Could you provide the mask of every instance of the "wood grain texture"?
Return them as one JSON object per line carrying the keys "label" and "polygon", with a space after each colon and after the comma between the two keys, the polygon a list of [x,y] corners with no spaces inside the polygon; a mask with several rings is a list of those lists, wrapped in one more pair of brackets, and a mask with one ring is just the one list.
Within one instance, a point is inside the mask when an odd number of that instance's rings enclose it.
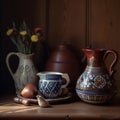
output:
{"label": "wood grain texture", "polygon": [[[40,25],[44,27],[45,27],[45,33],[48,40],[48,43],[52,49],[59,41],[64,41],[73,45],[73,46],[76,50],[77,54],[81,54],[81,48],[86,47],[86,1],[88,0],[34,0],[36,1],[28,0],[23,1],[25,0],[18,1],[14,0],[10,1],[6,0],[1,0],[0,17],[2,18],[0,19],[1,25],[1,30],[2,36],[0,42],[0,49],[1,55],[0,62],[3,69],[2,69],[0,73],[2,81],[1,79],[0,83],[1,87],[0,87],[2,90],[4,85],[5,92],[10,91],[11,87],[13,84],[13,82],[9,73],[7,70],[5,63],[5,58],[8,52],[11,51],[15,50],[15,48],[11,42],[7,39],[5,35],[5,31],[8,25],[14,20],[18,22],[19,22],[24,19],[26,20],[28,24],[32,27]],[[95,48],[99,47],[102,48],[106,48],[113,49],[117,51],[118,55],[120,55],[120,51],[119,47],[120,43],[120,13],[119,15],[120,7],[120,0],[89,0],[90,4],[90,14],[89,39],[90,44]],[[119,91],[120,89],[120,73],[119,75],[120,67],[120,60],[118,60],[117,64],[114,69],[116,70],[115,77],[116,83],[118,87]],[[110,63],[112,58],[108,58],[107,63]],[[120,94],[120,90],[118,93]],[[8,83],[7,85],[5,84]]]}
{"label": "wood grain texture", "polygon": [[115,100],[110,102],[112,103],[105,105],[94,105],[85,103],[81,101],[72,102],[68,101],[68,103],[64,104],[52,105],[52,107],[48,108],[42,108],[37,105],[26,106],[19,104],[14,103],[11,98],[12,97],[7,97],[3,99],[5,101],[1,101],[0,104],[0,120],[19,120],[20,119],[29,120],[27,119],[31,120],[35,119],[36,120],[40,119],[45,120],[50,120],[48,119],[57,120],[66,120],[64,119],[68,116],[73,120],[81,120],[79,119],[86,120],[120,120],[120,115],[119,113],[120,109],[120,105],[119,100],[117,101]]}
{"label": "wood grain texture", "polygon": [[50,0],[49,9],[49,42],[51,46],[54,46],[54,44],[58,43],[56,42],[65,41],[69,43],[74,44],[72,45],[79,49],[85,45],[85,12],[85,0],[62,0],[58,1],[54,0]]}
{"label": "wood grain texture", "polygon": [[[78,53],[80,53],[82,47],[86,47],[86,39],[89,34],[89,45],[90,43],[93,48],[102,48],[113,49],[118,52],[118,56],[120,55],[120,51],[119,47],[120,41],[119,43],[120,36],[119,38],[120,30],[120,15],[119,13],[120,9],[119,4],[120,6],[120,1],[118,0],[93,0],[89,0],[90,9],[88,10],[89,14],[86,14],[86,2],[88,1],[78,0],[63,0],[59,1],[51,0],[49,6],[50,7],[49,12],[49,30],[48,28],[49,33],[48,35],[49,41],[48,41],[51,47],[55,46],[55,45],[58,41],[62,41],[62,40],[72,44],[77,50]],[[120,67],[120,60],[119,60],[114,68],[115,72],[114,77],[116,85],[117,84],[119,90],[120,83],[119,78],[120,80],[120,73],[119,75]],[[86,15],[89,15],[89,19],[88,24],[89,22],[89,27],[87,27],[89,33],[87,35],[86,32]],[[113,57],[112,56],[109,56],[106,61],[108,67],[113,59]],[[120,91],[117,93],[120,94]]]}
{"label": "wood grain texture", "polygon": [[[120,53],[120,47],[119,49],[120,41],[120,13],[119,15],[120,7],[120,1],[118,0],[100,0],[91,0],[91,17],[90,22],[91,20],[90,33],[91,33],[90,38],[91,44],[93,48],[97,48],[97,47],[101,48],[114,49],[118,54],[119,57]],[[115,72],[114,77],[115,80],[114,80],[119,90],[120,86],[120,73],[119,75],[120,67],[120,61],[118,58],[118,61],[115,67],[114,68]],[[111,57],[110,55],[106,61],[108,67],[111,63],[113,59],[112,55]],[[120,95],[120,91],[118,91],[119,96]]]}
{"label": "wood grain texture", "polygon": [[91,17],[91,40],[93,47],[100,47],[111,48],[115,48],[117,50],[118,46],[119,47],[117,43],[119,43],[119,39],[120,25],[120,15],[118,11],[120,10],[119,3],[120,5],[120,1],[119,0],[113,1],[115,0],[103,0],[99,1],[93,0],[91,2],[91,12],[92,10]]}

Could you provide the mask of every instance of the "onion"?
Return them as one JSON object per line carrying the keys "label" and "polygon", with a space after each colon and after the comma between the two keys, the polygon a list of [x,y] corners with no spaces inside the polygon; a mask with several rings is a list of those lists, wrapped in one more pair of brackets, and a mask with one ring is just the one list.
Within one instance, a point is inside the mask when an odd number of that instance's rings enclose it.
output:
{"label": "onion", "polygon": [[29,98],[35,98],[37,94],[37,87],[35,85],[31,84],[27,84],[22,90],[20,94],[21,94],[22,97]]}

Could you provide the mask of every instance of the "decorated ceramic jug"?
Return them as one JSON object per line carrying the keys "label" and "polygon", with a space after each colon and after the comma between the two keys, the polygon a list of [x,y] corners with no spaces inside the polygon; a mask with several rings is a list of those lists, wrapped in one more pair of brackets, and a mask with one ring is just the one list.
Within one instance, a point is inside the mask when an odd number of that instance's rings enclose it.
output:
{"label": "decorated ceramic jug", "polygon": [[[98,104],[99,103],[104,103],[108,101],[112,98],[114,92],[113,88],[114,89],[113,71],[113,67],[115,64],[117,60],[117,56],[116,52],[112,50],[102,49],[82,49],[82,50],[86,56],[87,60],[87,65],[83,73],[82,73],[77,81],[76,88],[76,92],[79,97],[84,101],[90,103]],[[112,62],[108,69],[105,64],[105,58],[110,54],[112,54],[114,57]],[[109,55],[108,57],[110,57]]]}
{"label": "decorated ceramic jug", "polygon": [[[32,60],[33,54],[25,54],[17,52],[12,52],[8,54],[6,58],[6,64],[10,73],[14,80],[16,90],[16,94],[19,94],[20,92],[26,85],[31,83],[32,84],[37,85],[37,78],[36,74],[38,71],[35,67]],[[19,63],[17,67],[16,65],[16,70],[14,73],[12,70],[13,66],[11,66],[9,61],[12,56],[17,56],[19,60]]]}

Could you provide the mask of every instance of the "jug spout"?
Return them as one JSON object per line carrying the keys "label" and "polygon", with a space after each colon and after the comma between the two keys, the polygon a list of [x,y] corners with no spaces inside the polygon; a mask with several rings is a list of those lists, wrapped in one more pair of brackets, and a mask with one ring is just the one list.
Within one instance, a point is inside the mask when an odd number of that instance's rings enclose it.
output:
{"label": "jug spout", "polygon": [[[113,95],[114,91],[112,90],[114,89],[113,78],[110,76],[113,74],[113,70],[112,68],[113,66],[116,62],[117,58],[117,54],[113,50],[103,49],[82,49],[85,54],[87,58],[87,65],[84,71],[80,76],[77,82],[76,87],[76,91],[78,95],[83,101],[96,104],[108,102],[106,101],[110,100]],[[112,54],[114,58],[110,66],[109,65],[109,69],[107,69],[104,61],[106,58],[108,54]]]}
{"label": "jug spout", "polygon": [[88,49],[83,48],[82,50],[85,55],[87,59],[87,65],[90,66],[95,67],[100,66],[104,66],[104,64],[103,59],[105,54],[107,50],[108,49],[103,49],[95,48],[97,49],[92,49],[86,48]]}

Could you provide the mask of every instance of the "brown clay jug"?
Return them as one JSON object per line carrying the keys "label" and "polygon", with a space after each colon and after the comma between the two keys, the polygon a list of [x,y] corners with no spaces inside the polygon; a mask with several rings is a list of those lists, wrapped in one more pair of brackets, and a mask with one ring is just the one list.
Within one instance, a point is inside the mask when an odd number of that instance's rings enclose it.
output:
{"label": "brown clay jug", "polygon": [[78,77],[81,72],[80,67],[80,63],[77,58],[74,54],[72,50],[69,45],[63,44],[59,44],[51,54],[50,57],[47,62],[45,70],[48,71],[54,71],[59,72],[66,73],[68,74],[70,78],[70,82],[68,86],[69,90],[72,92],[76,91],[75,90],[75,87],[77,80]]}
{"label": "brown clay jug", "polygon": [[[115,82],[113,76],[113,67],[117,61],[117,54],[114,50],[106,49],[100,49],[102,48],[96,49],[84,49],[86,48],[82,49],[87,58],[87,65],[84,71],[80,76],[78,79],[76,86],[76,92],[81,99],[82,100],[89,103],[98,104],[105,103],[109,101],[112,97],[114,94],[114,84]],[[109,59],[111,55],[113,55],[113,60],[108,68],[107,68],[105,60],[108,57]],[[111,54],[110,56],[107,55]]]}

